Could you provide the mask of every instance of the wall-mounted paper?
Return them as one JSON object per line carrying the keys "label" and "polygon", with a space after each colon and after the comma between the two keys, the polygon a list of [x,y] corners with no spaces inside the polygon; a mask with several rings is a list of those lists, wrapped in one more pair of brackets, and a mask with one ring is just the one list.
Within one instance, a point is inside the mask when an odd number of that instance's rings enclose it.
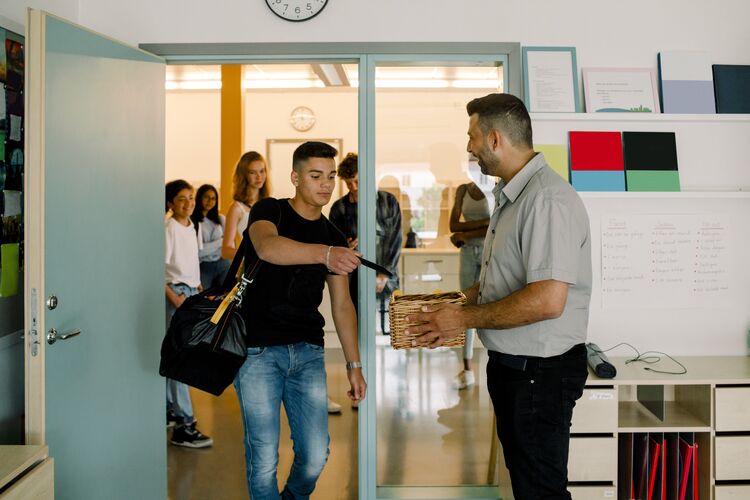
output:
{"label": "wall-mounted paper", "polygon": [[0,297],[8,297],[14,295],[18,292],[19,276],[19,243],[8,243],[0,245]]}
{"label": "wall-mounted paper", "polygon": [[9,139],[13,141],[21,141],[21,133],[22,117],[20,116],[10,114],[10,127]]}
{"label": "wall-mounted paper", "polygon": [[22,199],[20,191],[4,190],[0,195],[2,195],[4,199],[4,205],[3,216],[15,216],[21,214],[22,206]]}
{"label": "wall-mounted paper", "polygon": [[586,112],[646,112],[650,113],[659,112],[660,108],[658,94],[658,89],[655,71],[647,68],[583,68],[583,78],[586,108]]}
{"label": "wall-mounted paper", "polygon": [[601,287],[603,308],[673,308],[720,307],[730,305],[730,247],[728,217],[724,215],[679,215],[611,215],[602,218],[601,233]]}

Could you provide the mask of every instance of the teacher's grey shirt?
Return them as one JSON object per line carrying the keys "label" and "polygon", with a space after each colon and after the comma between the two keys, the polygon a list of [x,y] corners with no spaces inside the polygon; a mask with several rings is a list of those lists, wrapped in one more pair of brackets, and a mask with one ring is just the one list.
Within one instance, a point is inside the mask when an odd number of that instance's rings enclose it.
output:
{"label": "teacher's grey shirt", "polygon": [[529,283],[552,279],[569,284],[565,309],[559,318],[537,322],[532,324],[503,330],[479,329],[478,333],[483,343],[488,349],[509,354],[544,357],[559,355],[586,340],[592,280],[590,227],[587,213],[581,199],[571,185],[550,168],[541,153],[537,153],[506,185],[502,179],[493,191],[496,202],[484,243],[480,277],[478,303],[485,304],[500,300],[523,288]]}

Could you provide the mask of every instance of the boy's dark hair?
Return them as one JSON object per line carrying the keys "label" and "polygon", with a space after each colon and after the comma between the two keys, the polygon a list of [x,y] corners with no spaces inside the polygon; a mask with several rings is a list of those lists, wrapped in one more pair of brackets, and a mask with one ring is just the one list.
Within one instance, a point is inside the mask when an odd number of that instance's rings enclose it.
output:
{"label": "boy's dark hair", "polygon": [[168,182],[165,187],[166,200],[165,201],[165,212],[169,211],[168,204],[173,201],[175,197],[179,194],[179,192],[185,189],[194,190],[193,186],[183,179],[179,179]]}
{"label": "boy's dark hair", "polygon": [[494,93],[483,97],[474,99],[467,104],[466,108],[469,115],[478,114],[478,123],[483,133],[488,134],[494,128],[499,130],[507,136],[513,146],[520,148],[533,148],[532,130],[530,116],[523,102],[518,98],[510,94],[500,93]]}
{"label": "boy's dark hair", "polygon": [[198,188],[196,195],[196,207],[191,216],[192,219],[196,228],[198,227],[198,223],[202,222],[204,218],[202,206],[202,198],[205,193],[209,191],[213,191],[216,197],[216,203],[213,208],[208,211],[205,217],[218,225],[222,224],[219,215],[218,207],[219,205],[219,195],[217,190],[213,185],[207,184],[203,184]]}
{"label": "boy's dark hair", "polygon": [[329,158],[333,159],[337,156],[338,152],[335,148],[326,143],[314,141],[308,141],[296,148],[293,154],[293,169],[298,172],[301,170],[301,163],[311,158]]}
{"label": "boy's dark hair", "polygon": [[351,179],[356,177],[358,173],[358,155],[355,153],[348,153],[338,166],[337,173],[338,177],[345,179]]}

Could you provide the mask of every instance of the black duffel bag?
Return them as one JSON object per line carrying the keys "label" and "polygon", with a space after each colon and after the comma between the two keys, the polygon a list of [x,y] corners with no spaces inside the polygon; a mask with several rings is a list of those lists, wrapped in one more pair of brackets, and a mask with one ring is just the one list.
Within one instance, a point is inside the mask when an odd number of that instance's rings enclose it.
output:
{"label": "black duffel bag", "polygon": [[161,347],[160,375],[183,383],[218,396],[231,384],[246,358],[246,328],[240,309],[246,288],[251,285],[262,263],[256,256],[245,265],[245,269],[238,282],[235,278],[249,244],[249,237],[246,230],[242,241],[222,285],[187,298],[174,313]]}

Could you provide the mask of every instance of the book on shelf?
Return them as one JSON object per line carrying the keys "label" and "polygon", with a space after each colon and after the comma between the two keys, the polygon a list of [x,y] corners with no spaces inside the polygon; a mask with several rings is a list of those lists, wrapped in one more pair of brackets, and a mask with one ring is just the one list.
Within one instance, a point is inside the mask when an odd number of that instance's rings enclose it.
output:
{"label": "book on shelf", "polygon": [[716,113],[750,113],[750,65],[720,65],[716,64],[712,66],[716,109]]}
{"label": "book on shelf", "polygon": [[658,53],[658,62],[662,113],[681,113],[712,114],[716,112],[713,77],[708,53],[704,51],[667,51]]}

